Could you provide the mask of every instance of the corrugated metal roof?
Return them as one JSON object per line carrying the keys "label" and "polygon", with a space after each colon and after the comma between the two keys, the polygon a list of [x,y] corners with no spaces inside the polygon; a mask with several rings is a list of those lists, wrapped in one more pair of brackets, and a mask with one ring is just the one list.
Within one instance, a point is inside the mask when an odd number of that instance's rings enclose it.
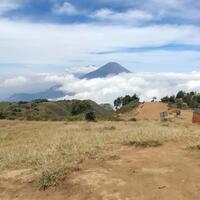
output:
{"label": "corrugated metal roof", "polygon": [[198,114],[200,114],[200,109],[196,109],[196,111],[195,109],[193,113]]}

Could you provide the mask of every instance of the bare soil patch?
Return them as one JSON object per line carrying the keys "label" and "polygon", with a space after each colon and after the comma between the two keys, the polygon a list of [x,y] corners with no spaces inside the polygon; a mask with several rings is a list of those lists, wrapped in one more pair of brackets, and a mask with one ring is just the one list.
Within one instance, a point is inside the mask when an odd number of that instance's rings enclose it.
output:
{"label": "bare soil patch", "polygon": [[[0,180],[0,199],[37,200],[43,199],[52,200],[56,199],[83,200],[100,200],[130,200],[134,199],[151,200],[159,199],[170,200],[195,200],[199,199],[200,191],[200,159],[199,152],[186,151],[185,144],[174,143],[172,142],[156,148],[138,148],[122,146],[113,146],[106,155],[116,155],[119,159],[96,160],[89,160],[82,163],[80,171],[72,173],[62,184],[56,187],[53,187],[45,191],[41,191],[34,187],[35,182],[28,182],[28,176],[26,183],[23,174],[28,172],[26,171],[15,172],[9,171],[13,175],[8,175],[6,180],[1,175]],[[15,179],[20,173],[22,178],[23,179]]]}

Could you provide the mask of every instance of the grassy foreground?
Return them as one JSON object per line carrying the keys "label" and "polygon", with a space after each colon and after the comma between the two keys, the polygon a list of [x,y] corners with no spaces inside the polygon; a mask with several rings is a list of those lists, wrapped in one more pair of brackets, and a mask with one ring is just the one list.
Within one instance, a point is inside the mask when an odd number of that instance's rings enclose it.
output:
{"label": "grassy foreground", "polygon": [[80,162],[86,159],[103,159],[103,150],[113,144],[132,145],[136,147],[155,147],[161,145],[165,142],[170,141],[188,140],[188,142],[196,141],[200,141],[200,134],[199,127],[191,124],[179,121],[173,122],[147,121],[131,122],[99,122],[95,123],[79,122],[38,122],[16,121],[0,121],[0,170],[23,169],[31,169],[36,173],[39,181],[39,186],[44,189],[52,185],[56,184],[70,172],[78,169]]}

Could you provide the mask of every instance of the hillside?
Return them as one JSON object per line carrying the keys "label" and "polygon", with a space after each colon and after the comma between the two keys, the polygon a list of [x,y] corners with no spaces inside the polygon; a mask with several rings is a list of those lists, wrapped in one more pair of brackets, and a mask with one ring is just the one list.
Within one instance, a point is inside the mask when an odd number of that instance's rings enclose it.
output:
{"label": "hillside", "polygon": [[98,104],[90,100],[86,100],[82,101],[78,100],[74,100],[52,101],[40,100],[37,100],[30,102],[4,103],[0,103],[0,119],[17,119],[21,120],[25,119],[32,120],[63,120],[67,118],[68,117],[74,117],[82,114],[87,111],[93,111],[98,115],[108,115],[112,114],[112,110],[109,108],[111,107],[107,108],[104,106],[98,105]]}
{"label": "hillside", "polygon": [[102,78],[113,75],[117,75],[121,73],[130,73],[130,71],[123,67],[119,64],[114,62],[110,62],[98,69],[83,76],[82,79],[89,79],[98,78]]}
{"label": "hillside", "polygon": [[44,91],[39,92],[35,93],[18,93],[14,94],[7,99],[6,101],[10,102],[25,101],[32,101],[36,99],[57,99],[63,97],[67,95],[74,95],[70,93],[66,93],[64,92],[59,90],[60,86],[61,85],[56,85]]}
{"label": "hillside", "polygon": [[[141,104],[138,107],[131,110],[127,112],[123,113],[120,114],[120,118],[124,119],[125,120],[129,120],[133,118],[135,118],[138,120],[160,120],[160,113],[162,112],[166,112],[171,113],[176,110],[178,109],[174,108],[176,109],[169,107],[167,103],[155,102],[145,102],[147,103]],[[181,110],[181,119],[191,122],[192,118],[192,110],[188,109],[184,109],[186,110]]]}

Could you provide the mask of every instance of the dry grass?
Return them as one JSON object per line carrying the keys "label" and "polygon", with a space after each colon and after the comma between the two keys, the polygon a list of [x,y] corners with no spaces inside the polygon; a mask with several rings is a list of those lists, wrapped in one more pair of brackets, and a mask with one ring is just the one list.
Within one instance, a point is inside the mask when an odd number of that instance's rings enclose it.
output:
{"label": "dry grass", "polygon": [[40,188],[46,189],[48,187],[59,183],[65,175],[71,171],[77,170],[80,162],[81,162],[85,159],[98,157],[106,146],[112,143],[123,144],[132,144],[136,146],[141,146],[146,147],[153,146],[157,146],[167,141],[174,141],[193,138],[198,139],[200,135],[199,128],[191,125],[179,122],[170,124],[163,126],[163,124],[157,121],[152,121],[140,121],[135,123],[127,122],[100,122],[96,123],[76,122],[30,122],[8,121],[0,121],[0,170],[17,169],[31,169],[40,174],[39,179]]}

